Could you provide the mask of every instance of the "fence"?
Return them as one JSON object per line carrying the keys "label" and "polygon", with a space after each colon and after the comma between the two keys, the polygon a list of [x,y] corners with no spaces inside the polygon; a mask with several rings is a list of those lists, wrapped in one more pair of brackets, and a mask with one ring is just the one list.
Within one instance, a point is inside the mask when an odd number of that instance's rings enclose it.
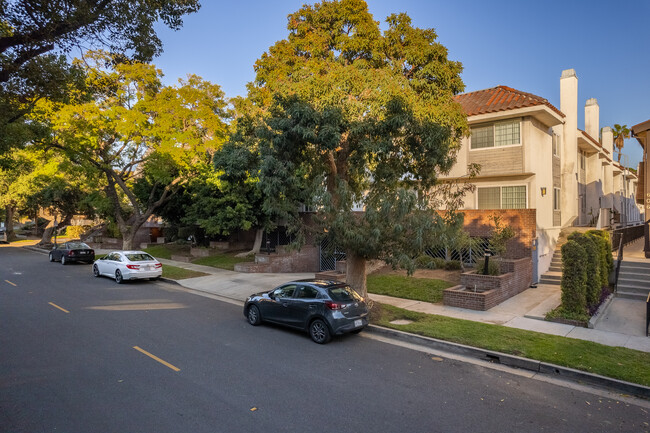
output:
{"label": "fence", "polygon": [[624,246],[644,236],[644,232],[645,224],[638,224],[640,225],[629,226],[613,230],[612,233],[612,249],[617,249],[622,239]]}
{"label": "fence", "polygon": [[460,249],[456,249],[443,247],[427,249],[425,253],[435,258],[440,258],[449,261],[462,261],[466,265],[472,266],[476,264],[476,262],[484,257],[484,253],[489,244],[489,238],[482,238],[474,237],[471,247]]}

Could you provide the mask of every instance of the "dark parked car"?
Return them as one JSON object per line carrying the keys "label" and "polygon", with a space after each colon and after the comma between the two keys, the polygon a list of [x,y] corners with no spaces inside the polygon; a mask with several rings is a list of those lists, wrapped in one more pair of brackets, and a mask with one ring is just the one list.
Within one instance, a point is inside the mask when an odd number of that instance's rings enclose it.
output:
{"label": "dark parked car", "polygon": [[303,330],[308,331],[313,341],[320,344],[328,343],[332,336],[347,333],[359,333],[368,323],[367,317],[368,310],[364,299],[347,284],[334,281],[314,280],[300,280],[286,283],[270,291],[252,295],[246,300],[243,313],[251,325],[258,325],[264,321],[280,324]]}
{"label": "dark parked car", "polygon": [[49,262],[60,261],[62,265],[65,265],[72,262],[79,262],[92,263],[95,258],[95,253],[93,249],[82,241],[68,241],[61,245],[55,246],[49,254]]}

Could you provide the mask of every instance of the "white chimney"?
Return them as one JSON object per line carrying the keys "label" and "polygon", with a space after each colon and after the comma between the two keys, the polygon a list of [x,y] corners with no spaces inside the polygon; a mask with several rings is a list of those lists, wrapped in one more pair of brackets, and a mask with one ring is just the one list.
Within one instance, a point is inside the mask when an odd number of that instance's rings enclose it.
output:
{"label": "white chimney", "polygon": [[602,129],[602,144],[603,148],[609,152],[610,157],[614,158],[613,157],[613,142],[614,140],[613,133],[612,129],[608,126]]}
{"label": "white chimney", "polygon": [[595,98],[591,98],[586,101],[585,108],[585,132],[593,138],[599,142],[599,106]]}

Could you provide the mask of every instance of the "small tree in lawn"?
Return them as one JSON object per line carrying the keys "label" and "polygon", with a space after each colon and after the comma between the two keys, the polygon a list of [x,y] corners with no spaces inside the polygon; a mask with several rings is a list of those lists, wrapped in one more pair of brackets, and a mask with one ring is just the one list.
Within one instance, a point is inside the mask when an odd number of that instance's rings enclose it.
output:
{"label": "small tree in lawn", "polygon": [[[438,184],[438,177],[452,167],[463,134],[467,132],[466,116],[453,96],[464,89],[460,75],[461,63],[448,60],[446,47],[437,42],[435,30],[414,28],[406,13],[388,16],[386,29],[383,33],[362,0],[340,0],[307,5],[288,17],[289,36],[273,45],[256,63],[256,79],[249,87],[249,99],[262,110],[262,120],[255,132],[259,142],[261,160],[260,185],[264,194],[264,210],[271,219],[285,221],[299,244],[311,228],[315,237],[329,235],[347,254],[347,282],[362,294],[366,294],[366,260],[378,258],[413,271],[415,258],[435,243],[445,224],[458,224],[459,218],[455,212],[467,185]],[[297,213],[301,203],[315,209],[314,226],[307,226]],[[434,211],[445,207],[449,211],[441,215]]]}

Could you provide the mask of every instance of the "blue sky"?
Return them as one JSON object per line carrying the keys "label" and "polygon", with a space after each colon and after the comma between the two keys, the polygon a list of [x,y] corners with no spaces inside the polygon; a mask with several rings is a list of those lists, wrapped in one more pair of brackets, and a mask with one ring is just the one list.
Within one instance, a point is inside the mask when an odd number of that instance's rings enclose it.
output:
{"label": "blue sky", "polygon": [[[436,29],[438,41],[449,49],[449,58],[463,63],[464,71],[462,75],[467,92],[503,85],[544,97],[559,109],[559,80],[563,69],[575,68],[579,80],[578,89],[579,107],[584,107],[587,98],[597,98],[600,109],[600,126],[611,126],[615,123],[631,126],[650,119],[650,0],[625,0],[617,2],[601,0],[550,0],[539,2],[504,0],[479,1],[457,0],[368,0],[369,10],[385,29],[385,18],[393,12],[407,12],[416,27]],[[164,45],[164,53],[153,62],[165,73],[165,81],[170,84],[192,73],[221,86],[228,97],[246,94],[245,84],[254,79],[253,63],[275,42],[288,36],[286,15],[297,10],[306,2],[298,0],[243,0],[231,2],[203,0],[200,12],[185,17],[183,29],[175,32],[159,26],[158,31]],[[621,161],[634,168],[642,158],[642,150],[636,139],[626,140]],[[584,109],[579,108],[579,128],[584,129]]]}

